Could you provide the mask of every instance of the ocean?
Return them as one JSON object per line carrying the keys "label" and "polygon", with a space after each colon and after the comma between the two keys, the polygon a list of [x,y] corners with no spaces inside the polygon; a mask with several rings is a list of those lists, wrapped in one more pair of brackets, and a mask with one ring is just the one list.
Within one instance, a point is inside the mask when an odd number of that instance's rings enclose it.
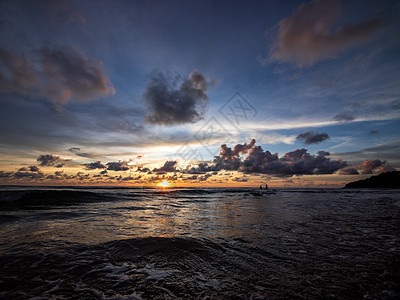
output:
{"label": "ocean", "polygon": [[11,299],[400,299],[400,190],[311,189],[280,189],[268,191],[246,188],[100,188],[0,187],[0,298]]}

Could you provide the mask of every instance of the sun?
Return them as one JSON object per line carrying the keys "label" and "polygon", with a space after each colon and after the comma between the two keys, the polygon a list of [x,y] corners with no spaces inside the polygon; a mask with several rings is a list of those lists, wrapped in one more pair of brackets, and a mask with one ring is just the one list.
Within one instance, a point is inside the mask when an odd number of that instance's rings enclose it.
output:
{"label": "sun", "polygon": [[172,183],[167,180],[165,180],[161,181],[159,184],[158,182],[158,186],[164,188],[171,187],[172,185]]}

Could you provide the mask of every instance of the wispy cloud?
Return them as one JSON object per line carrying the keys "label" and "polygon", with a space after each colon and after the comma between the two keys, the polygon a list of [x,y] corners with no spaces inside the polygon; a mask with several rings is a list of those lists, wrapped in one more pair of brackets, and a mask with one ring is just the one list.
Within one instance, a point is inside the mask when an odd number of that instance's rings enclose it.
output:
{"label": "wispy cloud", "polygon": [[87,101],[114,94],[115,90],[104,73],[102,63],[96,60],[88,58],[82,53],[70,47],[54,48],[43,47],[40,51],[41,61],[44,73],[48,76],[48,83],[43,86],[47,96],[57,103],[63,104],[71,100]]}
{"label": "wispy cloud", "polygon": [[0,48],[0,63],[5,67],[0,69],[0,93],[16,93],[23,96],[32,98],[45,97],[49,99],[57,108],[60,108],[69,101],[88,101],[114,94],[115,90],[110,81],[104,72],[102,62],[89,58],[82,53],[70,47],[61,47],[55,48],[43,47],[34,53],[39,61],[37,65],[29,57],[23,54],[17,54],[12,51]]}
{"label": "wispy cloud", "polygon": [[389,161],[392,165],[396,167],[400,167],[400,161],[399,157],[400,149],[400,140],[396,140],[376,145],[371,147],[365,148],[355,151],[346,152],[332,153],[332,157],[340,157],[354,161],[371,160],[372,157],[382,160]]}
{"label": "wispy cloud", "polygon": [[356,118],[353,116],[353,112],[347,111],[343,112],[342,112],[334,116],[334,120],[340,122],[347,122],[352,121]]}
{"label": "wispy cloud", "polygon": [[308,3],[302,3],[294,14],[280,21],[279,26],[278,38],[271,54],[265,61],[275,60],[287,62],[293,62],[299,67],[312,65],[319,61],[337,57],[339,53],[355,45],[369,41],[387,22],[383,17],[376,17],[357,24],[345,24],[337,28],[333,28],[342,13],[341,4],[336,0],[315,0]]}

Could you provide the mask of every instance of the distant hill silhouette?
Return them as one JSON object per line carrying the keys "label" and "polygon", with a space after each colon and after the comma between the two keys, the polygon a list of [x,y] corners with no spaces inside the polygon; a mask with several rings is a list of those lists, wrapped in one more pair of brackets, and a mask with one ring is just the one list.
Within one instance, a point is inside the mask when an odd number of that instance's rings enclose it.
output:
{"label": "distant hill silhouette", "polygon": [[366,179],[357,181],[351,182],[345,185],[345,188],[400,188],[400,171],[391,171],[393,172],[389,172],[383,173],[379,175],[370,177]]}

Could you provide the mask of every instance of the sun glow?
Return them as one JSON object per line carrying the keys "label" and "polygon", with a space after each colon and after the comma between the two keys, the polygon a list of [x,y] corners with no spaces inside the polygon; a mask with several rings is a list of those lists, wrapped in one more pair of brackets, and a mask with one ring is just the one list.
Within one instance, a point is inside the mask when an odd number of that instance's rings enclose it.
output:
{"label": "sun glow", "polygon": [[172,183],[167,180],[165,180],[161,181],[158,185],[158,186],[164,188],[173,186],[172,185]]}

